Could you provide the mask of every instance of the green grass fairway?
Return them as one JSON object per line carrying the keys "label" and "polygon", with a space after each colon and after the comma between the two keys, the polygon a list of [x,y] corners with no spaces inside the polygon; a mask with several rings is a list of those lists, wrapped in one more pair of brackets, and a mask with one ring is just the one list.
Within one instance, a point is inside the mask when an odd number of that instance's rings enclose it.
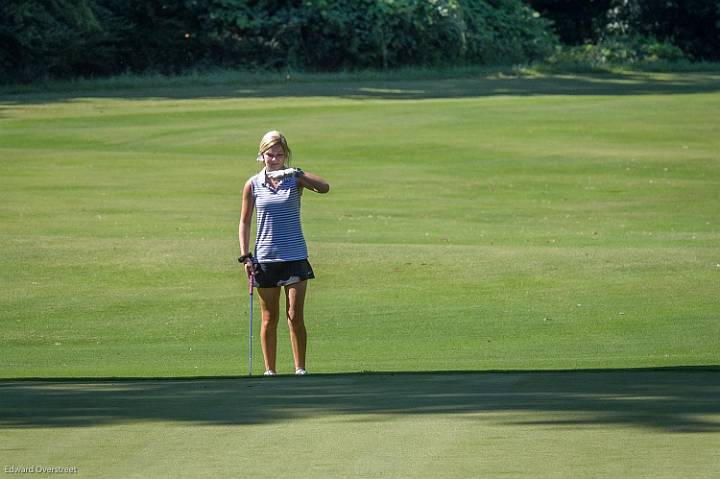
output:
{"label": "green grass fairway", "polygon": [[[53,91],[0,89],[0,415],[2,467],[76,467],[82,477],[582,477],[707,478],[720,471],[720,382],[720,73],[537,75],[366,81],[326,77],[266,83],[194,81],[147,84],[66,85]],[[247,372],[248,301],[244,275],[237,263],[237,229],[243,181],[259,170],[254,158],[260,137],[271,128],[286,132],[298,166],[326,177],[333,187],[328,195],[305,194],[303,205],[304,228],[317,278],[311,283],[306,309],[311,377],[242,378]],[[280,326],[278,370],[288,374],[292,366],[287,328]],[[262,372],[260,345],[256,341],[254,371]]]}
{"label": "green grass fairway", "polygon": [[[0,246],[2,377],[239,375],[246,373],[248,308],[245,281],[235,259],[241,186],[258,169],[254,158],[259,139],[266,130],[278,127],[288,135],[299,166],[327,177],[333,188],[328,196],[305,195],[304,226],[318,280],[313,281],[307,304],[310,372],[605,368],[720,364],[720,74],[627,74],[622,75],[487,77],[425,81],[333,81],[203,85],[7,94],[0,97]],[[292,368],[286,328],[281,326],[279,370]]]}
{"label": "green grass fairway", "polygon": [[0,383],[0,425],[3,429],[3,462],[16,467],[77,467],[79,477],[130,478],[159,477],[289,477],[298,478],[337,477],[450,478],[487,477],[578,478],[712,478],[720,468],[720,402],[720,377],[717,370],[629,371],[516,373],[412,373],[369,375],[340,375],[259,379],[208,378],[191,380],[49,381],[9,381]]}

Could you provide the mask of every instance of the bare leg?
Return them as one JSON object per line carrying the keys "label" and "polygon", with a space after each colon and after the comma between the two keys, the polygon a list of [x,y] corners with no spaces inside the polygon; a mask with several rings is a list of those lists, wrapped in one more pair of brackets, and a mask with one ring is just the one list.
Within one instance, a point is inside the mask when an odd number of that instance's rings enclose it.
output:
{"label": "bare leg", "polygon": [[307,280],[285,287],[286,301],[286,310],[292,346],[294,361],[296,370],[299,368],[305,369],[305,365],[307,341],[307,334],[304,321],[304,305],[307,286]]}
{"label": "bare leg", "polygon": [[261,335],[261,342],[265,366],[265,371],[276,371],[277,330],[277,326],[279,321],[279,309],[280,288],[256,288],[260,299],[260,303],[262,316]]}

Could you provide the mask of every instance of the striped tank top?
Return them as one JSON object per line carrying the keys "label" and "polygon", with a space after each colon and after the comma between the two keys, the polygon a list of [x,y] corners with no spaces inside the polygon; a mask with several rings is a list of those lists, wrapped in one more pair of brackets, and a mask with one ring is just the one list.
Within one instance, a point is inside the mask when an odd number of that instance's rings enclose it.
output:
{"label": "striped tank top", "polygon": [[308,255],[306,243],[303,234],[301,224],[301,192],[294,177],[284,179],[275,190],[270,182],[266,182],[265,169],[251,178],[252,192],[255,203],[256,212],[257,232],[255,243],[255,256],[259,262],[273,262],[292,261],[306,259]]}

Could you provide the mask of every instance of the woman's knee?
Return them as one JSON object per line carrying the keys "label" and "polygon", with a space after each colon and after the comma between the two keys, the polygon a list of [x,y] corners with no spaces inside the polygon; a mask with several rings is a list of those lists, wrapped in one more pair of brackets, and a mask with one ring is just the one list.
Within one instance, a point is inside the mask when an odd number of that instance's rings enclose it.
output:
{"label": "woman's knee", "polygon": [[269,326],[277,326],[277,325],[279,321],[279,315],[277,312],[267,311],[263,311],[262,316],[262,320],[264,325]]}
{"label": "woman's knee", "polygon": [[289,307],[287,310],[287,318],[290,323],[297,326],[304,324],[304,317],[302,309]]}

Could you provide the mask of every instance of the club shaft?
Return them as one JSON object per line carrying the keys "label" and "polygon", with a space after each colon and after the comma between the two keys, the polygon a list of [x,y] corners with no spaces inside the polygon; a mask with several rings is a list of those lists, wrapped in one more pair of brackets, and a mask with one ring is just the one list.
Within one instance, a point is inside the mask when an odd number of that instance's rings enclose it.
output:
{"label": "club shaft", "polygon": [[250,294],[250,333],[248,336],[248,375],[252,377],[252,344],[253,340],[252,319],[252,308],[253,304],[252,297],[252,291]]}
{"label": "club shaft", "polygon": [[252,376],[253,365],[252,364],[253,334],[253,296],[254,276],[252,273],[248,276],[249,288],[249,325],[248,348],[248,375]]}

